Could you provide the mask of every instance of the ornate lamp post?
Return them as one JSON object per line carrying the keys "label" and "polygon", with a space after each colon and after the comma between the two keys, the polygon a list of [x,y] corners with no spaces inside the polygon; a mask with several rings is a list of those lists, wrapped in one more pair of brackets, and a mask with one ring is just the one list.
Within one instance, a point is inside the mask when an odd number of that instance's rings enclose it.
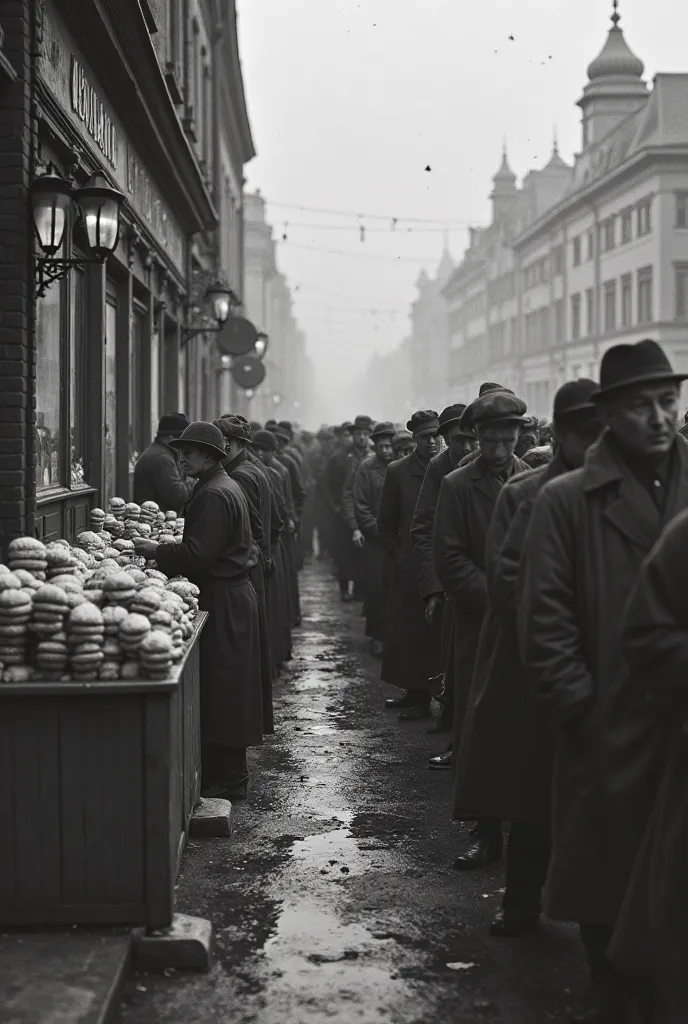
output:
{"label": "ornate lamp post", "polygon": [[203,297],[207,306],[210,307],[215,324],[209,323],[209,317],[205,315],[202,323],[192,323],[183,327],[181,344],[183,348],[194,336],[205,333],[219,333],[229,318],[232,308],[240,304],[238,298],[229,286],[218,277],[208,285]]}

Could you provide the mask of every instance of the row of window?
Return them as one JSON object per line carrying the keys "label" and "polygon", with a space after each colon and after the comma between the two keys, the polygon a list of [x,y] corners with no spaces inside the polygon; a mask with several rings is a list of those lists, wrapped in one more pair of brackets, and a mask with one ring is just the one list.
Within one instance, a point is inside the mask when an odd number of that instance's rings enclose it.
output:
{"label": "row of window", "polygon": [[[611,280],[604,283],[602,290],[602,315],[601,332],[606,333],[613,332],[619,327],[629,327],[634,324],[644,324],[653,321],[653,268],[648,266],[637,270],[635,285],[635,320],[634,315],[633,275],[629,273],[622,276],[619,281]],[[576,293],[571,296],[571,339],[576,340],[582,337],[596,335],[597,331],[595,303],[595,294],[593,289],[587,289],[584,294]]]}

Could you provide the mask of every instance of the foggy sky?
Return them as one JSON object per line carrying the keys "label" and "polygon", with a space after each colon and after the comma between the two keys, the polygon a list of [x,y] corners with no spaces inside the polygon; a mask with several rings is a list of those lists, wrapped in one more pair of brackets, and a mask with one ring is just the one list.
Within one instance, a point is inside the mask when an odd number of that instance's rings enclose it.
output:
{"label": "foggy sky", "polygon": [[[332,421],[360,413],[351,384],[374,350],[388,352],[409,333],[408,311],[415,294],[414,283],[423,265],[432,272],[443,249],[442,225],[423,231],[366,219],[365,214],[429,219],[455,223],[447,237],[453,258],[459,258],[467,242],[466,224],[483,225],[489,218],[488,192],[506,140],[511,167],[519,176],[548,162],[556,129],[561,154],[569,163],[580,145],[580,111],[575,105],[587,80],[586,67],[603,46],[610,23],[612,0],[380,0],[238,0],[240,43],[247,100],[258,157],[246,167],[247,189],[260,188],[268,202],[361,212],[367,240],[360,242],[358,220],[268,205],[268,215],[279,239],[286,232],[288,241],[279,245],[278,262],[295,291],[295,311],[305,332],[328,408],[319,415]],[[647,81],[658,71],[688,72],[688,5],[680,0],[621,0],[619,10],[627,43],[644,62]],[[297,246],[348,251],[352,256],[334,255]]]}

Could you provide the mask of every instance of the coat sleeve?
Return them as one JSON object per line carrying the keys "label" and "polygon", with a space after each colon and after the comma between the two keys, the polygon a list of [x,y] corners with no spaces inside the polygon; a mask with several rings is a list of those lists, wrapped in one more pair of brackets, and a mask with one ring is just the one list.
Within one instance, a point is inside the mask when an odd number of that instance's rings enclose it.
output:
{"label": "coat sleeve", "polygon": [[378,524],[376,512],[373,502],[373,496],[374,480],[372,475],[368,470],[361,467],[355,476],[353,490],[354,512],[357,526],[366,537],[378,537]]}
{"label": "coat sleeve", "polygon": [[688,709],[688,603],[685,592],[688,575],[688,512],[683,511],[670,525],[641,567],[640,573],[626,609],[623,627],[624,640],[629,663],[633,669],[633,677],[641,680],[652,695],[675,706],[679,703],[682,713]]}
{"label": "coat sleeve", "polygon": [[519,569],[527,532],[533,508],[533,497],[522,500],[513,514],[499,548],[492,550],[492,566],[488,580],[489,597],[491,606],[505,627],[516,630],[516,612],[518,601],[517,593]]}
{"label": "coat sleeve", "polygon": [[160,544],[156,552],[156,560],[161,570],[169,577],[180,575],[186,576],[192,580],[206,577],[214,564],[225,550],[234,525],[231,506],[226,496],[220,492],[210,491],[203,496],[202,506],[198,511],[191,526],[186,526],[182,544]]}
{"label": "coat sleeve", "polygon": [[401,520],[401,494],[398,474],[391,467],[386,474],[382,492],[378,517],[378,533],[384,549],[391,557],[395,557],[400,547],[399,527]]}
{"label": "coat sleeve", "polygon": [[298,517],[300,517],[302,511],[305,503],[306,493],[306,489],[301,471],[296,461],[290,459],[287,465],[290,477],[292,489],[293,503]]}
{"label": "coat sleeve", "polygon": [[180,513],[188,500],[194,487],[194,481],[185,479],[181,469],[175,458],[171,457],[158,460],[151,465],[155,476],[155,490],[162,508]]}
{"label": "coat sleeve", "polygon": [[354,487],[356,478],[359,474],[360,464],[354,462],[350,467],[345,480],[342,495],[342,518],[352,533],[358,528],[355,514],[354,501]]}
{"label": "coat sleeve", "polygon": [[421,597],[425,598],[435,594],[442,593],[443,589],[435,571],[433,552],[433,531],[442,479],[431,462],[427,468],[418,498],[413,517],[410,534],[412,552],[419,567],[418,576]]}
{"label": "coat sleeve", "polygon": [[507,484],[500,491],[489,526],[486,539],[486,579],[488,595],[490,606],[494,609],[494,599],[499,583],[500,561],[500,554],[511,523],[519,506],[518,492]]}
{"label": "coat sleeve", "polygon": [[576,546],[570,506],[551,484],[544,487],[535,503],[528,528],[518,582],[518,619],[519,641],[523,663],[530,673],[537,696],[551,706],[556,718],[564,723],[575,719],[589,708],[594,698],[593,680],[585,658],[576,605],[575,572]]}
{"label": "coat sleeve", "polygon": [[487,591],[485,571],[474,562],[470,553],[466,525],[466,510],[463,506],[461,493],[448,478],[444,478],[441,485],[433,534],[433,553],[435,572],[444,590],[454,598],[458,606],[475,615],[483,615],[487,607]]}

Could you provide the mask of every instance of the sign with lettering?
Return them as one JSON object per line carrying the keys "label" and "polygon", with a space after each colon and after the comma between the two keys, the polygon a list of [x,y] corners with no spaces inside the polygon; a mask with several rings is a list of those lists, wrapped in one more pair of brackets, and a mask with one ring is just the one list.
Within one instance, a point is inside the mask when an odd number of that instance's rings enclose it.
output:
{"label": "sign with lettering", "polygon": [[90,83],[76,56],[71,57],[71,106],[110,165],[116,170],[117,164],[117,131],[95,89]]}

